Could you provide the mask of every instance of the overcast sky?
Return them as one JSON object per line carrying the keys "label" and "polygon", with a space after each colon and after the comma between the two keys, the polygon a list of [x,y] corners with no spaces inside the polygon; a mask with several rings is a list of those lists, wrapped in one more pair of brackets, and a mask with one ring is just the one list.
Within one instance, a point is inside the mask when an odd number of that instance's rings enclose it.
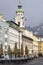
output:
{"label": "overcast sky", "polygon": [[[43,23],[43,0],[21,0],[21,2],[23,7],[25,18],[28,20],[24,22],[26,22],[26,25],[32,26],[36,26],[40,24],[41,23]],[[0,14],[3,14],[3,18],[7,20],[12,20],[14,17],[15,19],[17,7],[19,0],[0,0]]]}

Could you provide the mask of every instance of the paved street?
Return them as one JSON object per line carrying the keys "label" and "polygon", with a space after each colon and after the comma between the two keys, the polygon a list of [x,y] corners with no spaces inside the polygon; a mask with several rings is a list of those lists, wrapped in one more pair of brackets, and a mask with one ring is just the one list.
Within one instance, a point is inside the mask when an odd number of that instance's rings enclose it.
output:
{"label": "paved street", "polygon": [[22,65],[43,65],[43,58],[37,58],[39,59],[35,59],[23,64],[19,64]]}
{"label": "paved street", "polygon": [[37,58],[39,59],[35,59],[27,62],[21,63],[22,62],[18,63],[0,63],[0,65],[43,65],[43,58]]}
{"label": "paved street", "polygon": [[39,58],[34,60],[33,60],[27,63],[29,64],[26,65],[30,64],[28,65],[43,65],[43,58]]}

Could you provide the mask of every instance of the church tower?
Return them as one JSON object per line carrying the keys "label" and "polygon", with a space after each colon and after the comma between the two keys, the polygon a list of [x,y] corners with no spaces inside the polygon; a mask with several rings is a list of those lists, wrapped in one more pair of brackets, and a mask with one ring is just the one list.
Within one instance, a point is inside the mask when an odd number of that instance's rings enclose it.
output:
{"label": "church tower", "polygon": [[21,1],[19,0],[18,9],[16,11],[16,16],[15,21],[20,27],[20,28],[24,29],[25,28],[24,19],[24,10],[23,12]]}

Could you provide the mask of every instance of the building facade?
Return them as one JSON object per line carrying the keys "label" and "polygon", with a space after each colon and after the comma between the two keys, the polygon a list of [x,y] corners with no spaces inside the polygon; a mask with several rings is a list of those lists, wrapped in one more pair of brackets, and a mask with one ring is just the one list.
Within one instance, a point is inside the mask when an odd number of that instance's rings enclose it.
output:
{"label": "building facade", "polygon": [[38,46],[39,44],[38,50],[38,54],[39,56],[43,56],[43,38],[39,38],[38,44],[39,42]]}
{"label": "building facade", "polygon": [[6,21],[2,19],[1,21],[0,19],[0,44],[4,45],[3,46],[3,50],[5,54],[7,54],[8,46],[10,45],[11,50],[13,51],[15,43],[17,43],[17,46],[19,50],[22,43],[22,34],[18,25],[12,21]]}
{"label": "building facade", "polygon": [[25,29],[25,23],[24,12],[22,8],[21,2],[19,2],[17,11],[16,12],[15,22],[13,21],[7,21],[3,19],[2,20],[2,16],[0,16],[0,45],[2,42],[3,45],[4,53],[7,54],[8,45],[10,45],[11,50],[13,51],[15,43],[17,43],[17,48],[20,49],[21,48],[21,44],[23,44],[24,54],[25,56],[25,47],[27,44],[29,57],[31,55],[32,57],[33,54],[37,56],[38,56],[38,38],[35,36],[34,36],[32,32]]}
{"label": "building facade", "polygon": [[[33,57],[36,56],[38,57],[38,36],[37,38],[34,34],[33,36],[33,33],[25,29],[23,32],[23,40],[24,50],[25,52],[25,47],[27,44],[28,50],[28,55]],[[25,56],[25,53],[24,54]]]}
{"label": "building facade", "polygon": [[34,34],[33,36],[33,55],[38,57],[38,36],[37,38]]}

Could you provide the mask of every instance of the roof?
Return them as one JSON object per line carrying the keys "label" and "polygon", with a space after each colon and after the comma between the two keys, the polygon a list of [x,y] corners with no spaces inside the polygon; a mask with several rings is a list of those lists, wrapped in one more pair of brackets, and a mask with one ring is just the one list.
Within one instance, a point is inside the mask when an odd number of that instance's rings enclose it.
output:
{"label": "roof", "polygon": [[33,41],[33,39],[28,37],[24,35],[22,36],[24,37],[32,41]]}
{"label": "roof", "polygon": [[16,13],[20,12],[24,13],[25,12],[21,9],[17,9]]}
{"label": "roof", "polygon": [[11,27],[19,31],[20,31],[20,28],[18,24],[17,24],[13,21],[6,21],[9,25]]}
{"label": "roof", "polygon": [[9,21],[11,20],[5,22],[11,23],[9,22],[16,24],[14,25],[20,26],[13,21]]}

